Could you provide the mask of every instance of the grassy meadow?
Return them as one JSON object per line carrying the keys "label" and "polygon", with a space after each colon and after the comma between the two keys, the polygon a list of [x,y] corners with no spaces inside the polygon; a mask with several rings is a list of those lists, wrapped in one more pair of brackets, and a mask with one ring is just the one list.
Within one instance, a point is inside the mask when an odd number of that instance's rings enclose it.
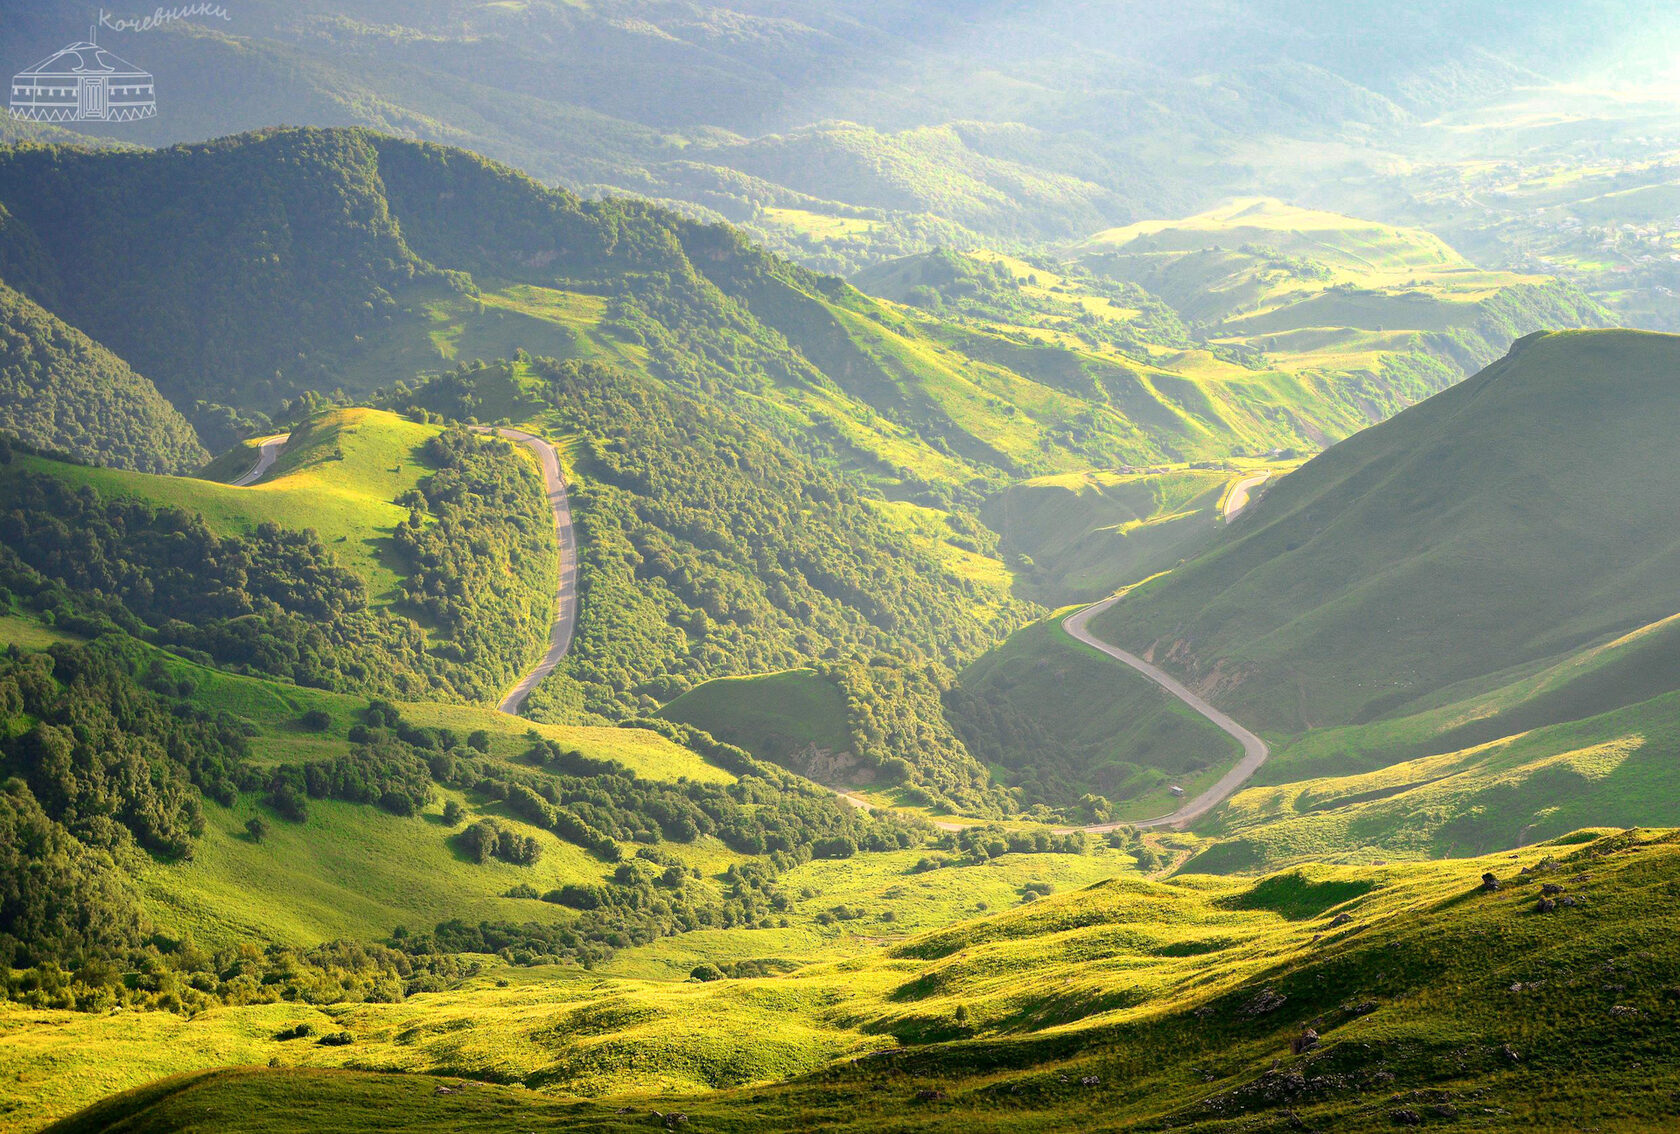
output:
{"label": "grassy meadow", "polygon": [[660,717],[697,727],[728,743],[734,744],[765,760],[780,763],[796,753],[813,747],[839,753],[850,747],[850,736],[840,689],[811,670],[792,670],[780,673],[747,677],[715,679],[698,686],[660,709]]}
{"label": "grassy meadow", "polygon": [[[186,1076],[102,1102],[81,1123],[126,1118],[140,1130],[206,1130],[240,1112],[248,1130],[324,1107],[344,1123],[387,1105],[396,1129],[474,1129],[495,1119],[562,1129],[641,1129],[656,1109],[717,1130],[872,1129],[891,1121],[921,1129],[1041,1130],[1047,1117],[1068,1125],[1158,1123],[1209,1130],[1299,1120],[1340,1130],[1393,1129],[1402,1110],[1494,1128],[1560,1129],[1587,1119],[1607,1131],[1650,1130],[1674,1117],[1675,1071],[1661,1053],[1674,1008],[1662,989],[1676,979],[1671,889],[1680,850],[1668,832],[1588,832],[1516,854],[1446,862],[1304,868],[1256,880],[1185,875],[1160,883],[1125,875],[767,978],[671,983],[603,974],[487,971],[468,990],[411,997],[405,1004],[224,1009],[190,1020],[154,1013],[137,1020],[8,1009],[0,1018],[0,1050],[10,1071],[9,1128],[28,1129],[118,1088],[174,1072]],[[274,1037],[298,1021],[351,1032],[355,1042],[341,1049]],[[1541,883],[1553,884],[1575,904],[1535,913]],[[459,1099],[436,1093],[437,1075],[473,1078]],[[197,1069],[231,1063],[270,1068],[196,1076]],[[1290,1046],[1310,1024],[1317,1042],[1303,1053]],[[52,1068],[50,1089],[19,1097]],[[1481,890],[1484,871],[1501,880],[1500,892]]]}
{"label": "grassy meadow", "polygon": [[[87,483],[106,495],[127,496],[199,513],[214,530],[242,534],[267,521],[292,530],[314,529],[337,559],[365,580],[371,601],[392,602],[404,569],[395,559],[389,533],[409,515],[393,501],[428,474],[421,448],[442,430],[375,410],[347,409],[328,412],[300,428],[268,476],[254,486],[241,489],[199,478],[163,477],[92,466],[72,466],[30,457],[19,458],[8,470],[46,472],[74,483]],[[233,480],[247,472],[256,461],[249,445],[240,447],[237,458],[220,459],[209,471]],[[0,471],[0,493],[4,492],[5,471]]]}

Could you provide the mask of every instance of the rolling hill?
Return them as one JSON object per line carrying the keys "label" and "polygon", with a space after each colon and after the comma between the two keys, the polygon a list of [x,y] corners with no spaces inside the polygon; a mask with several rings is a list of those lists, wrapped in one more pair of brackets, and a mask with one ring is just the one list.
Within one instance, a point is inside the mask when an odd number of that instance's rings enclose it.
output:
{"label": "rolling hill", "polygon": [[1280,483],[1219,547],[1182,570],[1134,592],[1103,627],[1189,670],[1203,684],[1268,727],[1293,730],[1394,716],[1455,688],[1555,660],[1671,615],[1680,601],[1671,565],[1672,470],[1662,438],[1680,391],[1671,380],[1680,339],[1626,331],[1534,335],[1476,377],[1329,451]]}
{"label": "rolling hill", "polygon": [[[138,1076],[119,1058],[113,1085],[177,1069],[178,1075],[99,1102],[51,1130],[190,1131],[234,1120],[260,1131],[319,1121],[412,1130],[536,1128],[626,1131],[661,1124],[746,1131],[809,1129],[1041,1130],[1047,1119],[1071,1126],[1143,1125],[1207,1131],[1300,1124],[1355,1132],[1454,1124],[1560,1130],[1588,1121],[1608,1131],[1647,1131],[1673,1120],[1672,1070],[1661,1054],[1672,1014],[1674,838],[1670,832],[1589,832],[1515,856],[1386,867],[1304,869],[1261,879],[1111,880],[776,976],[669,985],[622,977],[509,979],[490,969],[467,992],[423,994],[396,1005],[250,1007],[220,1010],[188,1025],[153,1013],[136,1025],[119,1018],[15,1011],[1,1048],[31,1066],[90,1067],[103,1056],[131,1052],[148,1063]],[[100,1090],[71,1075],[34,1116],[64,1115]],[[350,1034],[342,1048],[283,1038],[297,1022]],[[234,1052],[243,1069],[202,1072],[218,1047]]]}
{"label": "rolling hill", "polygon": [[[1059,341],[1021,341],[1006,328],[954,326],[881,305],[833,278],[815,275],[768,255],[728,228],[699,225],[638,202],[582,200],[470,155],[360,131],[279,130],[153,153],[85,152],[31,146],[0,151],[0,199],[13,217],[0,233],[0,267],[10,284],[131,363],[199,422],[223,423],[230,413],[274,413],[283,399],[340,388],[359,397],[447,365],[532,355],[609,363],[703,395],[909,498],[974,501],[978,492],[1024,475],[1225,455],[1235,444],[1263,450],[1342,436],[1435,389],[1440,379],[1395,375],[1352,390],[1308,376],[1258,374],[1200,356],[1137,359]],[[250,178],[260,189],[228,197],[210,191],[228,178]],[[183,194],[212,201],[196,215],[172,207]],[[145,287],[151,270],[168,272],[172,289]],[[123,224],[100,201],[116,194],[124,199]],[[1152,304],[1169,337],[1175,317]],[[128,298],[108,303],[108,285]]]}
{"label": "rolling hill", "polygon": [[1501,356],[1512,340],[1535,329],[1607,326],[1609,314],[1575,290],[1541,276],[1478,268],[1432,233],[1286,205],[1274,199],[1241,198],[1183,220],[1142,222],[1097,234],[1074,247],[1073,254],[1092,273],[1141,286],[1162,297],[1213,344],[1259,351],[1283,369],[1382,372],[1386,366],[1414,367],[1430,358],[1466,375]]}

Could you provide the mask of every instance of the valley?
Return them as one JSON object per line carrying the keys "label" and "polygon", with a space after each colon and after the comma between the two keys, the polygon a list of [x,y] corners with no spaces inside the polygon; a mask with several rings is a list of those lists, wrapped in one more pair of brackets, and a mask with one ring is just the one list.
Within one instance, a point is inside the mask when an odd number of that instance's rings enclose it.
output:
{"label": "valley", "polygon": [[[610,0],[258,0],[106,23],[28,71],[87,15],[45,0],[0,25],[17,80],[0,124],[0,1134],[521,1130],[910,1131],[1662,1130],[1678,1125],[1680,550],[1672,64],[1680,17],[1632,0],[1170,5]],[[119,67],[150,82],[158,113],[125,123],[96,115]]]}
{"label": "valley", "polygon": [[1220,805],[1257,773],[1270,755],[1270,749],[1262,739],[1208,703],[1163,670],[1091,634],[1088,628],[1091,621],[1105,613],[1117,600],[1105,600],[1070,616],[1061,624],[1068,635],[1135,669],[1192,710],[1238,741],[1243,751],[1242,757],[1233,768],[1206,791],[1190,799],[1171,813],[1160,818],[1135,821],[1131,825],[1141,829],[1159,826],[1187,827]]}

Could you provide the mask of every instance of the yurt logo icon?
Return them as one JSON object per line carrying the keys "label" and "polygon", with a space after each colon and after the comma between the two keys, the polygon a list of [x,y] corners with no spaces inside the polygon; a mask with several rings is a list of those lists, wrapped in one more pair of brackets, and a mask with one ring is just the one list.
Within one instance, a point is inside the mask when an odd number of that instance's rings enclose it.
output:
{"label": "yurt logo icon", "polygon": [[10,107],[14,116],[31,121],[51,123],[97,122],[126,123],[156,117],[157,111],[153,76],[126,62],[97,43],[97,31],[90,29],[90,41],[69,44],[43,61],[14,76],[11,87]]}

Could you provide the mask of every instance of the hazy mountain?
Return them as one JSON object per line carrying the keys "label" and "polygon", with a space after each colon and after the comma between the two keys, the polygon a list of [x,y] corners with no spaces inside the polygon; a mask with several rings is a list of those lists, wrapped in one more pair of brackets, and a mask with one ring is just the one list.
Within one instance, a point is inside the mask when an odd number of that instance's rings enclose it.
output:
{"label": "hazy mountain", "polygon": [[[1448,108],[1492,104],[1531,84],[1646,73],[1675,28],[1673,14],[1636,2],[1479,5],[1473,16],[1454,4],[1415,0],[1374,14],[1281,0],[1239,5],[1213,0],[1166,8],[1060,0],[1035,6],[901,3],[709,6],[638,0],[582,5],[554,3],[295,4],[256,0],[217,18],[184,21],[144,34],[107,31],[105,40],[159,76],[163,111],[117,136],[149,144],[200,139],[287,122],[370,126],[471,147],[577,189],[633,192],[727,217],[816,264],[842,268],[943,239],[1061,239],[1146,216],[1181,215],[1288,170],[1265,151],[1341,165],[1357,179],[1387,178],[1388,153],[1419,145],[1419,128]],[[86,10],[55,0],[8,17],[7,40],[22,66],[83,32]],[[835,217],[870,220],[869,233],[833,231]],[[1624,30],[1635,17],[1645,33],[1633,41]]]}

